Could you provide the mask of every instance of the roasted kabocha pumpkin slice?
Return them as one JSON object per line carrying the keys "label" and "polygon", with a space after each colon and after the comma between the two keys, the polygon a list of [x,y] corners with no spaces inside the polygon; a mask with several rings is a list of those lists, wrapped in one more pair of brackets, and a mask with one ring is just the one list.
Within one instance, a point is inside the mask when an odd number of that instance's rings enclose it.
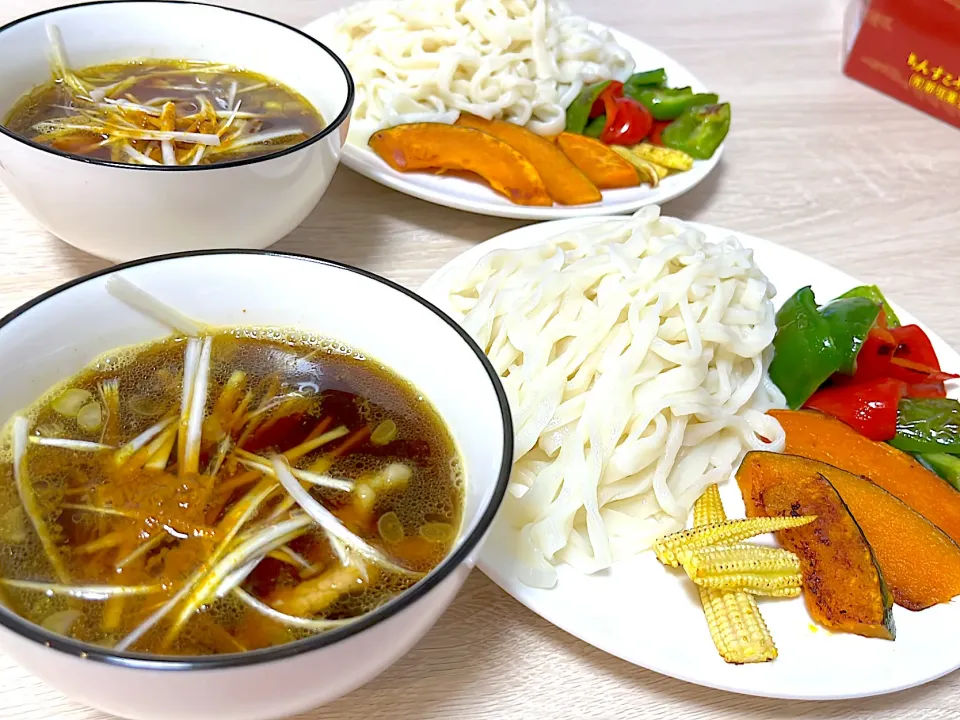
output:
{"label": "roasted kabocha pumpkin slice", "polygon": [[518,125],[503,120],[488,120],[463,112],[455,125],[474,128],[494,136],[505,142],[516,150],[532,164],[539,174],[553,200],[562,205],[579,205],[599,202],[603,199],[600,191],[567,157],[554,142]]}
{"label": "roasted kabocha pumpkin slice", "polygon": [[785,431],[787,453],[817,460],[869,479],[902,501],[942,530],[956,542],[960,543],[960,493],[947,482],[925,468],[910,455],[895,448],[887,443],[870,440],[841,421],[818,412],[804,410],[800,411],[771,411],[770,415],[777,419]]}
{"label": "roasted kabocha pumpkin slice", "polygon": [[778,465],[782,474],[819,473],[827,479],[841,497],[862,531],[874,554],[896,604],[911,610],[919,610],[949,601],[960,594],[960,547],[940,529],[875,483],[824,463],[794,456],[780,456],[775,460],[767,460]]}
{"label": "roasted kabocha pumpkin slice", "polygon": [[736,475],[748,517],[780,517],[817,516],[814,521],[800,527],[781,530],[775,533],[782,546],[796,554],[800,561],[806,605],[811,615],[818,623],[831,630],[894,640],[895,629],[892,611],[892,597],[875,556],[862,531],[839,493],[825,476],[815,466],[799,464],[781,455],[763,452],[751,452],[746,455]]}
{"label": "roasted kabocha pumpkin slice", "polygon": [[604,189],[634,187],[640,184],[640,177],[633,165],[621,157],[608,146],[598,140],[586,136],[563,132],[557,138],[558,146],[574,165],[582,171],[597,188]]}
{"label": "roasted kabocha pumpkin slice", "polygon": [[400,172],[428,170],[437,171],[468,171],[480,176],[495,190],[517,204],[535,206],[551,206],[553,202],[539,174],[531,162],[509,144],[492,135],[475,128],[435,123],[412,123],[400,125],[374,133],[369,141],[370,148],[394,169]]}

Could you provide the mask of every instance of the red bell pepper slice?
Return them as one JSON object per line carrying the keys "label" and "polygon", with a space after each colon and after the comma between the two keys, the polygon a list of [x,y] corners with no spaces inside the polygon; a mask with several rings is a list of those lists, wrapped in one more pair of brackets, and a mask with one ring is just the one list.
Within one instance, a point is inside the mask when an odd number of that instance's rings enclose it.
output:
{"label": "red bell pepper slice", "polygon": [[662,146],[663,144],[661,135],[663,131],[672,121],[660,121],[654,120],[652,128],[648,138],[649,142],[658,146]]}
{"label": "red bell pepper slice", "polygon": [[631,98],[623,97],[615,99],[615,114],[612,124],[608,113],[606,125],[600,136],[601,141],[609,145],[614,144],[631,146],[640,143],[650,132],[653,122],[652,116],[645,106]]}
{"label": "red bell pepper slice", "polygon": [[890,379],[880,379],[866,382],[827,386],[819,390],[805,403],[805,407],[812,408],[837,418],[854,428],[867,437],[876,441],[886,441],[892,439],[896,433],[899,402],[907,392],[907,384],[901,381]]}
{"label": "red bell pepper slice", "polygon": [[856,358],[856,371],[851,382],[860,382],[888,377],[890,361],[898,344],[887,329],[875,326],[868,334]]}
{"label": "red bell pepper slice", "polygon": [[932,383],[921,383],[908,385],[905,397],[914,399],[923,398],[947,398],[944,382],[934,382]]}
{"label": "red bell pepper slice", "polygon": [[622,96],[622,86],[614,89],[614,85],[612,84],[600,95],[600,100],[603,102],[605,114],[605,121],[604,128],[600,136],[602,142],[604,136],[608,133],[616,120],[617,110],[617,102]]}
{"label": "red bell pepper slice", "polygon": [[895,356],[933,369],[937,371],[941,369],[936,353],[929,338],[918,325],[906,325],[889,330],[897,345]]}
{"label": "red bell pepper slice", "polygon": [[606,114],[609,119],[610,116],[609,109],[606,103],[606,98],[609,97],[615,100],[616,98],[623,97],[623,83],[616,81],[610,81],[606,88],[605,88],[594,102],[589,113],[589,118],[593,119],[602,115]]}
{"label": "red bell pepper slice", "polygon": [[[900,380],[911,385],[937,385],[960,376],[942,372],[937,358],[929,339],[921,329],[915,325],[889,329],[878,323],[869,333],[857,357],[857,371],[850,382],[858,383],[885,378]],[[935,391],[935,387],[927,390]]]}

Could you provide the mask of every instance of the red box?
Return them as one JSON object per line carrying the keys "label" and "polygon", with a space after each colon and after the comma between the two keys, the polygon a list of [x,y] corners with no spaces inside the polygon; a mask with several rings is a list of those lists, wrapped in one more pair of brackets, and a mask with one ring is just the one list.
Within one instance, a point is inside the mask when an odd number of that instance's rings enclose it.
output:
{"label": "red box", "polygon": [[844,71],[846,75],[946,122],[960,127],[960,0],[858,0],[850,6],[846,19],[844,47],[845,53]]}

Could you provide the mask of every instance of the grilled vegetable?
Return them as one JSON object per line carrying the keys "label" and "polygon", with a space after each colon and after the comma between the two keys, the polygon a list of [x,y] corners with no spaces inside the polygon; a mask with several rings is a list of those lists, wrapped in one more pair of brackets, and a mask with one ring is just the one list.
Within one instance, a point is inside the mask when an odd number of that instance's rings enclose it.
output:
{"label": "grilled vegetable", "polygon": [[945,398],[927,398],[923,399],[904,399],[899,404],[895,435],[889,443],[906,452],[919,453],[960,453],[960,404],[957,400]]}
{"label": "grilled vegetable", "polygon": [[462,112],[455,125],[475,128],[492,135],[507,143],[529,160],[541,177],[548,193],[555,202],[566,205],[579,205],[602,201],[601,193],[580,170],[576,168],[555,143],[540,136],[527,129],[509,122],[497,120],[488,120]]}
{"label": "grilled vegetable", "polygon": [[960,490],[960,457],[944,453],[922,453],[916,455],[916,458],[927,468],[938,475],[952,485],[955,489]]}
{"label": "grilled vegetable", "polygon": [[689,155],[679,150],[656,146],[649,143],[641,143],[630,148],[631,152],[642,159],[669,169],[680,171],[686,171],[693,167],[694,159]]}
{"label": "grilled vegetable", "polygon": [[752,594],[779,597],[795,597],[801,595],[802,581],[799,560],[795,554],[786,550],[755,545],[737,545],[706,548],[694,551],[684,559],[682,564],[689,577],[700,586],[726,590],[742,590]]}
{"label": "grilled vegetable", "polygon": [[836,298],[820,309],[820,313],[830,326],[833,339],[840,354],[840,372],[852,376],[856,369],[857,356],[868,334],[876,322],[881,311],[881,305],[868,298],[860,297]]}
{"label": "grilled vegetable", "polygon": [[606,126],[606,115],[601,115],[590,120],[582,134],[595,139],[599,140]]}
{"label": "grilled vegetable", "polygon": [[625,82],[623,88],[624,94],[631,96],[645,89],[665,86],[667,79],[666,71],[662,68],[653,70],[640,72],[632,74]]}
{"label": "grilled vegetable", "polygon": [[816,515],[816,520],[804,526],[776,532],[779,543],[799,556],[808,611],[817,622],[832,630],[893,640],[895,636],[891,596],[875,557],[861,529],[836,490],[820,472],[795,472],[796,466],[784,456],[771,453],[751,452],[744,459],[736,475],[748,515],[752,517],[790,517]]}
{"label": "grilled vegetable", "polygon": [[397,126],[374,133],[369,142],[370,147],[395,170],[401,172],[425,170],[439,171],[464,170],[473,172],[484,178],[492,188],[517,204],[536,206],[551,206],[553,202],[538,172],[530,161],[508,144],[490,134],[473,128],[434,123],[411,123]]}
{"label": "grilled vegetable", "polygon": [[863,297],[867,298],[881,305],[885,313],[886,327],[893,328],[900,326],[899,320],[894,311],[877,285],[865,285],[856,287],[841,295],[840,298]]}
{"label": "grilled vegetable", "polygon": [[[676,88],[640,88],[634,89],[631,85],[629,96],[645,106],[656,120],[671,121],[677,119],[684,111],[695,107],[713,105],[719,102],[718,95],[710,93],[694,93],[690,87]],[[628,94],[628,89],[625,85],[623,92]]]}
{"label": "grilled vegetable", "polygon": [[873,441],[886,441],[893,438],[897,431],[898,409],[906,390],[905,382],[887,378],[883,379],[826,386],[816,391],[804,404],[804,408],[816,410],[841,420],[859,433]]}
{"label": "grilled vegetable", "polygon": [[614,103],[614,113],[612,121],[607,114],[607,123],[600,137],[601,141],[609,145],[622,145],[627,146],[639,143],[648,136],[653,126],[653,117],[644,105],[630,97],[617,97]]}
{"label": "grilled vegetable", "polygon": [[809,286],[800,289],[784,302],[776,315],[777,332],[773,341],[775,353],[769,368],[770,379],[780,388],[790,408],[799,408],[842,365],[842,359],[833,337],[831,326],[819,312],[813,290]]}
{"label": "grilled vegetable", "polygon": [[[777,657],[777,649],[753,596],[741,591],[729,591],[698,587],[699,594],[711,637],[719,653],[725,662],[738,664],[770,661]],[[717,484],[709,486],[694,506],[694,526],[724,522],[726,518]]]}
{"label": "grilled vegetable", "polygon": [[820,474],[826,478],[840,496],[861,529],[874,554],[896,604],[911,610],[918,610],[949,601],[960,593],[960,547],[934,525],[877,485],[860,477],[821,462],[793,456],[762,457],[765,472],[776,472],[786,481],[791,478]]}
{"label": "grilled vegetable", "polygon": [[714,523],[725,522],[727,518],[719,492],[719,486],[715,484],[711,484],[697,500],[694,505],[693,512],[693,525],[696,527]]}
{"label": "grilled vegetable", "polygon": [[785,452],[821,461],[871,480],[932,522],[956,542],[960,542],[960,496],[955,488],[924,467],[911,456],[885,443],[871,441],[839,420],[820,413],[805,411],[770,411],[771,415],[781,423],[786,435]]}
{"label": "grilled vegetable", "polygon": [[611,85],[611,81],[604,81],[590,85],[583,89],[571,104],[566,111],[566,118],[565,131],[578,134],[583,133],[591,117],[594,104],[606,88]]}
{"label": "grilled vegetable", "polygon": [[812,522],[815,518],[811,516],[773,517],[762,517],[754,516],[749,518],[712,523],[668,535],[656,541],[654,548],[656,556],[663,564],[678,568],[693,551],[711,546],[731,544],[758,535],[801,526]]}
{"label": "grilled vegetable", "polygon": [[700,588],[701,600],[712,638],[721,656],[726,662],[738,664],[769,661],[777,658],[777,650],[753,596],[743,592],[733,592]]}
{"label": "grilled vegetable", "polygon": [[665,174],[661,175],[659,167],[638,157],[625,147],[617,145],[609,145],[610,149],[614,151],[635,168],[642,182],[646,182],[652,187],[656,187],[659,183],[660,178],[665,176],[669,171],[663,168]]}
{"label": "grilled vegetable", "polygon": [[638,174],[632,165],[623,159],[615,152],[601,142],[585,136],[564,132],[557,137],[557,143],[566,156],[600,189],[607,189],[638,186],[640,182]]}
{"label": "grilled vegetable", "polygon": [[688,108],[662,131],[660,137],[664,146],[683,151],[697,159],[707,159],[711,158],[728,133],[731,121],[731,112],[729,103],[705,105]]}

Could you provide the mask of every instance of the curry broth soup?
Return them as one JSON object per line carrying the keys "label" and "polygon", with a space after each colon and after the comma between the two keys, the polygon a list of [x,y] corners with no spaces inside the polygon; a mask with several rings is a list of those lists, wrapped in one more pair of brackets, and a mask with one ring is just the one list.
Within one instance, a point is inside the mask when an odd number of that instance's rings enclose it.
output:
{"label": "curry broth soup", "polygon": [[231,653],[278,645],[348,623],[408,588],[446,556],[459,534],[464,492],[460,454],[439,415],[417,389],[375,361],[334,342],[319,342],[296,333],[242,328],[196,338],[176,337],[107,354],[17,416],[0,458],[0,587],[5,603],[18,614],[53,631],[88,643],[151,653],[193,655]]}
{"label": "curry broth soup", "polygon": [[259,156],[291,148],[320,132],[325,124],[319,112],[296,91],[264,75],[220,63],[165,59],[128,60],[73,71],[57,60],[63,53],[55,46],[52,79],[26,93],[8,113],[3,123],[7,129],[25,138],[63,152],[101,160],[142,165],[206,165]]}

